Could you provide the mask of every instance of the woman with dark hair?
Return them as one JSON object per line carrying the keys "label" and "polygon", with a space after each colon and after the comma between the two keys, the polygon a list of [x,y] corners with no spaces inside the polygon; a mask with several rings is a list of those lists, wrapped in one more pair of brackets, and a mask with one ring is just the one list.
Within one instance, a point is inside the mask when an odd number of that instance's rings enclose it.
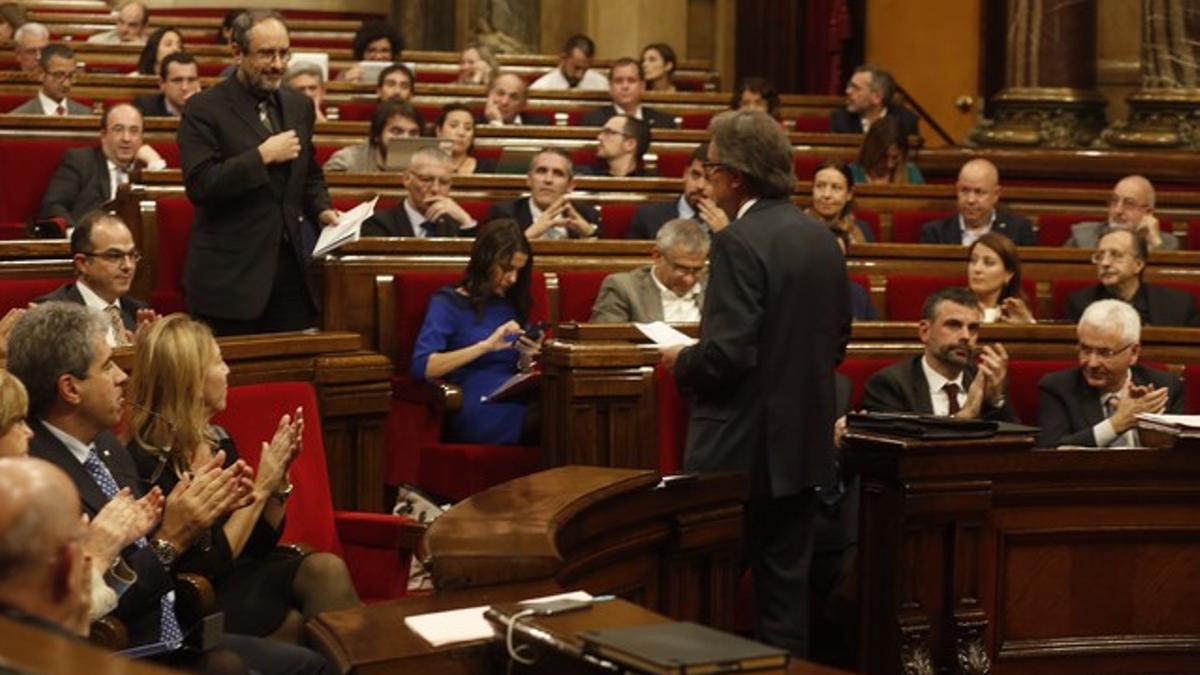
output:
{"label": "woman with dark hair", "polygon": [[855,182],[849,168],[846,164],[836,159],[828,159],[819,165],[813,175],[812,206],[806,209],[807,214],[825,223],[836,232],[845,233],[851,243],[875,242],[874,233],[866,223],[855,218],[853,214],[853,194]]}
{"label": "woman with dark hair", "polygon": [[159,76],[159,67],[163,59],[173,53],[182,52],[184,45],[182,35],[176,28],[165,26],[157,29],[150,34],[138,60],[136,74]]}
{"label": "woman with dark hair", "polygon": [[762,111],[777,119],[779,115],[780,99],[777,89],[773,83],[764,77],[756,76],[751,76],[742,79],[734,90],[730,106],[732,110],[753,109]]}
{"label": "woman with dark hair", "polygon": [[526,425],[527,403],[508,400],[484,403],[481,399],[517,373],[529,370],[540,348],[541,337],[528,337],[525,330],[533,304],[530,291],[534,254],[519,225],[509,218],[485,223],[477,234],[464,278],[455,286],[442,287],[432,297],[413,351],[410,372],[418,380],[444,379],[463,388],[462,409],[447,419],[446,440],[471,443],[514,444],[520,442]]}
{"label": "woman with dark hair", "polygon": [[367,141],[339,149],[323,165],[324,171],[340,171],[370,173],[386,172],[387,148],[388,141],[401,138],[415,138],[421,136],[424,123],[419,113],[408,102],[390,100],[382,103],[377,107],[369,128]]}
{"label": "woman with dark hair", "polygon": [[451,154],[454,174],[465,175],[479,173],[495,173],[495,162],[476,158],[472,155],[475,136],[475,118],[473,112],[467,106],[460,103],[451,103],[444,106],[435,124],[435,133],[438,138],[452,141]]}
{"label": "woman with dark hair", "polygon": [[644,48],[641,55],[641,59],[646,91],[667,92],[675,92],[676,88],[672,80],[677,62],[676,55],[672,47],[665,43],[652,43]]}
{"label": "woman with dark hair", "polygon": [[983,312],[983,322],[988,323],[1000,322],[1015,323],[1036,323],[1022,290],[1020,262],[1017,247],[1007,236],[989,231],[975,241],[968,249],[968,286],[978,300]]}
{"label": "woman with dark hair", "polygon": [[858,184],[924,184],[923,176],[916,165],[908,161],[909,144],[902,122],[897,116],[886,116],[871,125],[864,139],[857,162],[849,167],[855,180]]}
{"label": "woman with dark hair", "polygon": [[[395,27],[383,21],[374,20],[364,22],[353,38],[352,47],[353,59],[357,61],[370,61],[395,62],[404,48],[403,38]],[[338,79],[344,81],[358,82],[362,80],[362,68],[357,64],[340,72]]]}

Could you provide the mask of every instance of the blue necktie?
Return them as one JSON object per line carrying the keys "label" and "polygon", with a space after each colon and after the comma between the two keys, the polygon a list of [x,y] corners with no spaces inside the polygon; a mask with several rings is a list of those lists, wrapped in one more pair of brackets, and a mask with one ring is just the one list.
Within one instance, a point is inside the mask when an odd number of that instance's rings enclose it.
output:
{"label": "blue necktie", "polygon": [[[93,445],[88,448],[88,456],[83,466],[107,498],[111,500],[118,492],[120,488],[106,465],[100,460]],[[160,641],[176,645],[182,642],[183,635],[174,610],[173,593],[165,593],[160,598],[161,609],[160,628]],[[148,545],[144,537],[138,539],[134,544],[140,549]]]}

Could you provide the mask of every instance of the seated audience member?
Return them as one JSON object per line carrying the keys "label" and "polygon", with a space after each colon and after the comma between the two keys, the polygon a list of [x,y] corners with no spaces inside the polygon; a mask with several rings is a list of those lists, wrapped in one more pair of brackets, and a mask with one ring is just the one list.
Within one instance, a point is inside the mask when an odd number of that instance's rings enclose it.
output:
{"label": "seated audience member", "polygon": [[559,56],[559,63],[557,67],[539,78],[530,85],[530,90],[559,90],[570,89],[603,91],[610,86],[602,74],[589,69],[596,50],[594,43],[587,35],[577,34],[567,39]]}
{"label": "seated audience member", "polygon": [[[218,607],[224,613],[227,632],[300,642],[304,621],[323,611],[350,608],[360,604],[344,562],[336,554],[320,552],[293,556],[272,556],[283,529],[285,505],[294,488],[288,479],[290,467],[300,450],[304,411],[298,408],[292,415],[283,415],[270,442],[265,444],[254,480],[251,505],[219,518],[210,529],[207,548],[193,547],[179,557],[175,569],[205,575],[215,586]],[[179,477],[201,471],[222,453],[224,468],[236,466],[240,456],[233,440],[224,429],[211,423],[211,417],[225,409],[228,369],[209,327],[183,314],[174,314],[161,319],[138,336],[132,376],[128,388],[132,406],[129,427],[132,437],[128,447],[142,477],[169,495],[181,481]]]}
{"label": "seated audience member", "polygon": [[1022,290],[1020,260],[1016,246],[1011,239],[996,232],[987,232],[978,239],[968,248],[968,286],[978,301],[982,314],[982,323],[1036,323]]}
{"label": "seated audience member", "polygon": [[864,139],[857,162],[850,166],[856,184],[923,184],[925,179],[916,165],[908,161],[909,148],[907,135],[902,132],[900,121],[895,117],[886,117],[872,125]]}
{"label": "seated audience member", "polygon": [[1184,410],[1183,386],[1178,376],[1139,365],[1141,324],[1136,311],[1126,303],[1110,299],[1095,302],[1087,307],[1077,325],[1079,367],[1047,374],[1039,383],[1039,446],[1135,447],[1139,445],[1136,416],[1142,413],[1182,414]]}
{"label": "seated audience member", "polygon": [[20,71],[27,73],[36,73],[41,67],[41,52],[50,44],[49,40],[50,34],[48,30],[42,23],[28,22],[18,28],[14,35],[14,51]]}
{"label": "seated audience member", "polygon": [[228,9],[225,14],[220,25],[217,30],[214,37],[214,44],[229,46],[232,44],[232,39],[233,25],[236,20],[246,10],[242,9]]}
{"label": "seated audience member", "polygon": [[183,106],[187,99],[201,90],[197,61],[192,55],[184,52],[176,52],[165,57],[159,67],[158,73],[160,78],[160,94],[142,96],[135,99],[135,105],[145,117],[179,117],[182,113]]}
{"label": "seated audience member", "polygon": [[603,281],[592,310],[590,322],[700,322],[703,301],[703,280],[710,243],[709,234],[693,220],[673,219],[664,224],[657,233],[655,247],[651,254],[653,264],[632,271],[610,274]]}
{"label": "seated audience member", "polygon": [[105,111],[101,118],[100,146],[67,148],[46,188],[39,211],[39,219],[62,218],[69,227],[74,227],[78,219],[115,197],[118,186],[127,182],[136,164],[154,170],[166,168],[165,160],[149,145],[143,142],[143,117],[136,107],[128,103],[119,103]]}
{"label": "seated audience member", "polygon": [[780,99],[777,87],[768,79],[758,76],[749,76],[740,80],[734,90],[730,106],[731,110],[740,110],[744,109],[761,111],[776,119],[779,118]]}
{"label": "seated audience member", "polygon": [[319,65],[310,61],[302,61],[289,66],[283,82],[292,89],[309,97],[314,103],[316,118],[316,122],[326,122],[327,118],[323,108],[326,85],[324,73]]}
{"label": "seated audience member", "polygon": [[1150,181],[1139,175],[1131,175],[1123,178],[1115,185],[1109,202],[1107,223],[1093,222],[1078,223],[1072,226],[1071,235],[1063,246],[1078,248],[1095,248],[1102,233],[1107,229],[1126,229],[1136,231],[1144,237],[1150,250],[1180,250],[1180,241],[1174,234],[1162,231],[1158,219],[1154,216],[1155,202],[1155,191]]}
{"label": "seated audience member", "polygon": [[182,34],[176,29],[172,27],[160,27],[151,33],[139,57],[136,73],[144,75],[152,75],[160,73],[161,65],[164,59],[171,54],[182,52],[184,47]]}
{"label": "seated audience member", "polygon": [[138,0],[130,0],[117,5],[115,23],[116,28],[91,35],[85,41],[90,44],[143,44],[146,40],[145,32],[148,26],[149,12],[146,6]]}
{"label": "seated audience member", "polygon": [[[403,39],[397,29],[386,21],[372,20],[364,22],[353,38],[352,47],[353,60],[357,61],[396,62],[404,46]],[[359,63],[340,72],[337,79],[343,81],[360,82],[364,71]],[[410,82],[414,79],[409,71]]]}
{"label": "seated audience member", "polygon": [[333,154],[323,165],[324,171],[341,171],[375,173],[386,171],[387,145],[389,141],[402,138],[416,138],[420,136],[424,123],[419,114],[409,103],[401,101],[386,101],[377,107],[369,128],[367,141],[340,149]]}
{"label": "seated audience member", "polygon": [[[143,487],[130,454],[110,430],[121,419],[124,372],[112,361],[112,351],[105,341],[106,321],[93,311],[66,303],[48,303],[28,310],[12,331],[9,342],[9,369],[27,387],[33,436],[30,441],[30,454],[53,464],[67,473],[81,497],[84,512],[94,519],[112,499],[142,498]],[[223,470],[223,452],[166,495],[162,516],[151,534],[123,549],[122,557],[136,573],[136,580],[126,589],[113,613],[127,627],[131,647],[163,641],[175,650],[154,657],[156,661],[183,667],[204,665],[204,657],[177,648],[188,626],[181,626],[177,618],[172,572],[179,557],[194,545],[202,546],[201,537],[220,516],[235,510],[250,498],[250,469],[240,462]],[[226,634],[218,645],[237,654],[249,668],[265,673],[329,673],[329,666],[322,657],[306,649],[269,640]]]}
{"label": "seated audience member", "polygon": [[480,400],[517,373],[530,370],[541,343],[523,335],[532,309],[531,287],[533,253],[519,226],[513,220],[498,220],[483,224],[475,240],[464,277],[458,284],[440,289],[432,296],[413,350],[410,372],[418,380],[442,379],[462,387],[463,408],[447,417],[444,438],[451,442],[500,444],[515,444],[532,435],[525,433],[527,402],[510,400],[486,402]]}
{"label": "seated audience member", "polygon": [[28,405],[28,397],[24,387],[16,377],[4,369],[0,367],[0,457],[24,457],[28,455],[28,441],[32,436],[32,432],[26,420]]}
{"label": "seated audience member", "polygon": [[381,70],[378,76],[376,93],[377,99],[380,103],[388,101],[397,101],[410,102],[415,92],[414,75],[410,68],[406,64],[396,63]]}
{"label": "seated audience member", "polygon": [[968,419],[1015,420],[1006,398],[1008,356],[1002,344],[984,346],[979,352],[979,364],[974,363],[981,313],[974,295],[968,289],[951,287],[933,293],[926,300],[917,335],[924,345],[923,354],[893,364],[872,375],[866,385],[863,406],[868,411],[930,414]]}
{"label": "seated audience member", "polygon": [[36,97],[13,109],[12,114],[59,116],[66,115],[84,115],[91,114],[91,109],[87,106],[69,99],[70,91],[79,74],[74,51],[64,44],[50,44],[41,49],[39,60],[41,87]]}
{"label": "seated audience member", "polygon": [[28,22],[28,19],[25,8],[20,4],[15,2],[5,2],[0,4],[0,40],[6,41],[11,40],[15,40],[15,35],[17,30]]}
{"label": "seated audience member", "polygon": [[452,144],[451,154],[453,173],[457,175],[466,175],[478,173],[495,173],[495,161],[480,159],[473,156],[475,135],[475,122],[473,114],[468,106],[458,103],[452,103],[444,106],[435,124],[435,131],[437,138],[450,140]]}
{"label": "seated audience member", "polygon": [[129,345],[140,323],[152,323],[157,317],[147,304],[128,295],[141,255],[136,248],[130,231],[118,215],[95,211],[83,219],[71,232],[71,249],[76,276],[76,280],[38,298],[37,303],[56,301],[83,305],[102,313],[108,322],[107,343],[111,346]]}
{"label": "seated audience member", "polygon": [[477,222],[449,195],[452,183],[452,161],[449,155],[437,148],[426,148],[414,153],[410,165],[403,175],[402,180],[408,194],[402,203],[388,210],[378,211],[362,225],[361,236],[388,237],[451,237],[473,234]]}
{"label": "seated audience member", "polygon": [[645,170],[642,163],[644,155],[649,148],[651,137],[649,125],[642,120],[623,114],[618,114],[608,119],[601,128],[597,136],[596,164],[591,167],[585,167],[591,175],[618,177],[640,177],[654,175]]}
{"label": "seated audience member", "polygon": [[711,187],[703,169],[707,156],[707,143],[703,143],[693,151],[689,164],[682,176],[682,193],[677,200],[668,202],[649,202],[638,207],[633,216],[627,235],[628,239],[655,239],[661,226],[672,219],[689,219],[697,221],[703,229],[711,235],[729,224],[728,216],[711,199]]}
{"label": "seated audience member", "polygon": [[660,92],[675,92],[676,88],[673,82],[673,76],[677,62],[676,54],[671,46],[665,43],[652,43],[644,48],[641,55],[641,63],[647,91]]}
{"label": "seated audience member", "polygon": [[525,111],[527,84],[522,76],[512,73],[500,73],[492,81],[485,104],[483,115],[477,119],[477,123],[495,126],[519,125],[550,125],[554,122],[548,115]]}
{"label": "seated audience member", "polygon": [[1100,236],[1097,249],[1092,258],[1097,268],[1098,284],[1075,292],[1067,298],[1067,318],[1077,322],[1091,303],[1105,299],[1117,299],[1131,304],[1137,312],[1143,325],[1188,327],[1200,326],[1200,317],[1193,296],[1187,292],[1143,282],[1142,276],[1148,261],[1149,250],[1146,240],[1132,229],[1111,229]]}
{"label": "seated audience member", "polygon": [[977,158],[967,162],[961,167],[956,184],[957,194],[957,214],[923,224],[919,236],[920,243],[969,245],[986,233],[994,232],[1007,236],[1020,246],[1032,246],[1037,244],[1032,224],[1026,219],[1014,213],[996,208],[1001,192],[998,171],[994,164],[985,159]]}
{"label": "seated audience member", "polygon": [[582,116],[581,126],[603,126],[606,121],[619,114],[629,115],[645,122],[652,128],[668,128],[672,129],[677,127],[674,117],[641,104],[645,88],[645,84],[640,63],[630,58],[620,58],[611,65],[609,76],[609,90],[612,103],[607,106],[589,111]]}
{"label": "seated audience member", "polygon": [[853,213],[854,180],[849,168],[841,160],[831,159],[821,163],[813,174],[812,206],[806,209],[805,213],[824,223],[837,233],[844,233],[852,243],[875,242],[874,233],[866,223],[856,218]]}
{"label": "seated audience member", "polygon": [[915,114],[894,102],[896,88],[895,81],[889,72],[873,65],[866,64],[856,68],[845,88],[846,104],[844,109],[835,110],[830,116],[830,132],[839,133],[866,134],[872,124],[887,116],[900,120],[900,129],[905,136],[918,136],[918,121]]}
{"label": "seated audience member", "polygon": [[499,71],[499,64],[491,47],[478,41],[469,44],[462,52],[460,56],[459,73],[456,83],[466,85],[477,85],[488,86]]}
{"label": "seated audience member", "polygon": [[531,196],[494,204],[489,209],[486,220],[513,219],[522,229],[527,239],[593,238],[600,234],[600,215],[596,210],[580,202],[573,202],[569,198],[575,186],[573,165],[569,153],[559,148],[549,147],[542,150],[531,159],[527,180]]}

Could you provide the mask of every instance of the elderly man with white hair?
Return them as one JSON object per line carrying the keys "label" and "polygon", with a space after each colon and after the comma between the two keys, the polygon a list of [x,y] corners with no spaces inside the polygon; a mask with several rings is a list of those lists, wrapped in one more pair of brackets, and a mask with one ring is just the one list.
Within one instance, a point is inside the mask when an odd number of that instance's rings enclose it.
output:
{"label": "elderly man with white hair", "polygon": [[1136,416],[1141,413],[1161,413],[1182,414],[1184,410],[1182,383],[1178,376],[1139,365],[1141,321],[1137,312],[1130,304],[1114,299],[1095,301],[1084,312],[1077,326],[1079,367],[1044,375],[1039,385],[1039,447],[1080,446],[1103,448],[1135,447],[1139,445]]}
{"label": "elderly man with white hair", "polygon": [[18,28],[13,36],[14,46],[14,52],[21,71],[28,73],[37,72],[40,67],[41,50],[49,45],[50,32],[42,23],[30,22]]}
{"label": "elderly man with white hair", "polygon": [[1109,201],[1107,222],[1084,222],[1073,225],[1070,237],[1064,246],[1078,248],[1095,248],[1103,232],[1108,229],[1127,229],[1138,233],[1145,238],[1151,250],[1180,250],[1180,242],[1174,234],[1161,231],[1160,223],[1155,214],[1155,191],[1150,181],[1141,175],[1131,175],[1123,178],[1115,185]]}
{"label": "elderly man with white hair", "polygon": [[700,322],[703,303],[703,281],[711,238],[698,222],[688,219],[672,219],[658,231],[655,248],[651,252],[652,264],[630,271],[610,274],[603,281],[592,311],[591,322]]}

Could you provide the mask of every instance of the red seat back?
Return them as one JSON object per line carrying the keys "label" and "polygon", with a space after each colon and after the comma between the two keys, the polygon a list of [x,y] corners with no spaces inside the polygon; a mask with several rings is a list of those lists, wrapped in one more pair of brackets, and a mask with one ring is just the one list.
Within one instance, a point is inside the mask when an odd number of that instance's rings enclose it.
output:
{"label": "red seat back", "polygon": [[877,211],[866,209],[855,209],[854,216],[858,219],[866,223],[874,236],[875,242],[882,242],[881,235],[880,216]]}
{"label": "red seat back", "polygon": [[1051,305],[1052,317],[1058,319],[1067,319],[1067,298],[1074,292],[1094,285],[1099,282],[1094,278],[1086,279],[1050,279]]}
{"label": "red seat back", "polygon": [[375,101],[370,101],[356,100],[343,102],[338,104],[338,117],[340,121],[369,121],[373,118],[377,104]]}
{"label": "red seat back", "polygon": [[1038,384],[1045,375],[1052,372],[1077,366],[1078,362],[1071,360],[1011,360],[1008,366],[1008,399],[1021,422],[1030,425],[1038,425],[1039,395]]}
{"label": "red seat back", "polygon": [[4,185],[0,192],[0,222],[29,222],[35,217],[50,179],[57,167],[63,154],[68,148],[95,145],[96,141],[92,138],[13,138],[0,141],[0,184]]}
{"label": "red seat back", "polygon": [[849,409],[853,411],[861,408],[862,401],[867,380],[876,372],[900,360],[902,357],[894,358],[848,358],[838,367],[838,371],[849,378],[851,382],[851,394],[849,402]]}
{"label": "red seat back", "polygon": [[69,282],[73,279],[65,277],[61,278],[8,278],[0,279],[0,318],[11,309],[25,307],[37,298],[53,291],[64,284]]}
{"label": "red seat back", "polygon": [[587,322],[590,318],[593,306],[604,278],[608,275],[607,271],[582,270],[578,271],[558,271],[560,323],[572,321]]}
{"label": "red seat back", "polygon": [[892,215],[891,241],[898,243],[918,243],[921,226],[927,222],[947,217],[954,214],[954,211],[944,211],[922,210],[915,211],[901,210],[895,210]]}
{"label": "red seat back", "polygon": [[691,161],[692,149],[682,150],[665,150],[657,153],[656,172],[658,176],[666,178],[682,178]]}
{"label": "red seat back", "polygon": [[800,116],[795,118],[793,130],[797,132],[818,133],[829,133],[830,121],[828,115],[823,116]]}
{"label": "red seat back", "polygon": [[[890,321],[915,321],[921,319],[924,303],[927,297],[938,290],[953,286],[967,287],[967,280],[965,274],[966,264],[964,260],[964,275],[922,275],[895,273],[887,276],[885,307],[887,313],[886,319]],[[1031,311],[1036,312],[1036,280],[1024,278],[1021,285]]]}
{"label": "red seat back", "polygon": [[186,197],[166,197],[156,200],[155,207],[159,245],[157,255],[157,278],[151,291],[150,303],[158,311],[163,314],[187,310],[182,287],[182,277],[194,215],[194,207]]}
{"label": "red seat back", "polygon": [[1041,214],[1036,221],[1038,230],[1037,237],[1039,244],[1043,246],[1061,246],[1069,239],[1072,226],[1077,223],[1089,221],[1103,221],[1107,219],[1106,214],[1066,213]]}
{"label": "red seat back", "polygon": [[601,236],[606,239],[625,239],[628,234],[632,219],[637,209],[643,203],[627,202],[604,202],[600,204],[602,225]]}
{"label": "red seat back", "polygon": [[1196,414],[1200,413],[1200,364],[1189,364],[1185,366],[1183,377],[1184,381],[1185,407],[1186,414]]}
{"label": "red seat back", "polygon": [[682,468],[690,410],[686,399],[680,395],[673,373],[667,371],[661,363],[655,366],[656,413],[658,424],[659,472],[664,475],[678,473]]}

